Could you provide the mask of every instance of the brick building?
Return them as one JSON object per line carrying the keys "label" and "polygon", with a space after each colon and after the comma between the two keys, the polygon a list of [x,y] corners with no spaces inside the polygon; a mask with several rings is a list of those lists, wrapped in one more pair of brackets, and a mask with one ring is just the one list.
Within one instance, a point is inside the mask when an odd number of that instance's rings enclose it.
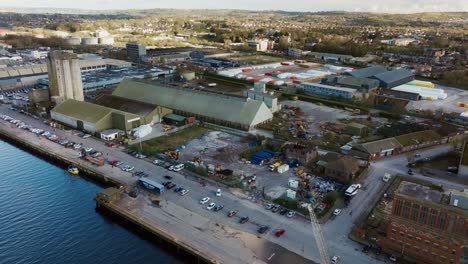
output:
{"label": "brick building", "polygon": [[427,185],[406,181],[401,181],[394,192],[391,207],[391,212],[388,218],[388,224],[386,228],[386,235],[379,238],[379,243],[385,251],[391,250],[408,259],[421,263],[468,263],[468,193],[455,191],[445,191],[432,185]]}

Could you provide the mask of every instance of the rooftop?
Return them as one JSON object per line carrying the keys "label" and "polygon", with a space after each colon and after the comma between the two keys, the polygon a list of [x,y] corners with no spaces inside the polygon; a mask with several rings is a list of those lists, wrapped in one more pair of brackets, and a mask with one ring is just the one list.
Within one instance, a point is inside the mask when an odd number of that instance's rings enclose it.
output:
{"label": "rooftop", "polygon": [[157,108],[157,106],[152,104],[137,101],[113,95],[105,94],[96,99],[96,104],[111,108],[138,115],[143,116],[147,116]]}
{"label": "rooftop", "polygon": [[428,186],[420,184],[414,182],[402,181],[399,186],[397,192],[404,195],[414,198],[418,200],[426,201],[439,204],[441,203],[441,201],[443,193]]}
{"label": "rooftop", "polygon": [[403,146],[408,146],[416,144],[420,144],[437,140],[439,140],[441,137],[438,133],[433,130],[427,130],[423,131],[420,131],[402,135],[394,138]]}
{"label": "rooftop", "polygon": [[373,66],[365,68],[360,69],[355,71],[349,72],[348,71],[348,75],[355,77],[362,78],[366,78],[374,76],[381,73],[387,72],[387,70],[385,67],[377,65],[378,66]]}
{"label": "rooftop", "polygon": [[384,72],[374,75],[375,78],[381,81],[386,83],[390,83],[409,77],[414,77],[414,75],[411,71],[404,69],[399,69],[397,70],[396,70]]}
{"label": "rooftop", "polygon": [[358,147],[362,148],[371,154],[380,152],[384,150],[387,150],[394,149],[402,147],[400,143],[394,138],[386,138],[388,139],[384,139],[376,141],[359,144]]}

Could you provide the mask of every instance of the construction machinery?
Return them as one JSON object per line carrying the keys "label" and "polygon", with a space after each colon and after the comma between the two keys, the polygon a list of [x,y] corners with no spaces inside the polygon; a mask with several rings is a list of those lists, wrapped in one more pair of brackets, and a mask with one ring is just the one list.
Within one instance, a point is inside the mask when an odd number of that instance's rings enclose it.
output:
{"label": "construction machinery", "polygon": [[176,150],[172,150],[170,151],[169,151],[166,153],[170,158],[174,160],[178,160],[180,157],[180,152]]}
{"label": "construction machinery", "polygon": [[311,204],[309,204],[308,207],[312,228],[313,228],[314,236],[321,258],[321,262],[319,263],[326,264],[330,264],[330,260],[329,257],[325,243],[323,236],[323,232],[314,212]]}
{"label": "construction machinery", "polygon": [[281,163],[280,162],[276,162],[276,163],[269,165],[269,170],[272,171],[276,171],[281,165]]}

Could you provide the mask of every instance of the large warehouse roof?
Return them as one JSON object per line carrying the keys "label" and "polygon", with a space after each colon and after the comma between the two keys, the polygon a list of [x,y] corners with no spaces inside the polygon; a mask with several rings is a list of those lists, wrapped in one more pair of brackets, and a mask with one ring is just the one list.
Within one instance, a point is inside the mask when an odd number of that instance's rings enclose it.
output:
{"label": "large warehouse roof", "polygon": [[397,70],[384,72],[382,73],[377,74],[373,77],[383,82],[388,84],[389,83],[395,82],[409,77],[414,77],[414,75],[411,71],[404,69],[399,69]]}
{"label": "large warehouse roof", "polygon": [[385,67],[381,66],[377,65],[379,66],[373,66],[365,68],[350,72],[348,72],[348,74],[354,77],[362,78],[366,78],[374,76],[381,73],[387,72],[387,70]]}
{"label": "large warehouse roof", "polygon": [[113,95],[109,95],[105,94],[107,95],[103,95],[96,100],[96,104],[111,108],[120,110],[126,112],[136,114],[142,116],[146,116],[150,114],[158,107],[155,105],[151,104],[117,96]]}
{"label": "large warehouse roof", "polygon": [[160,106],[216,119],[244,125],[253,126],[268,120],[272,118],[272,114],[264,102],[234,97],[207,92],[181,88],[176,88],[154,83],[148,83],[138,80],[125,79],[119,85],[112,95],[114,95],[139,101]]}
{"label": "large warehouse roof", "polygon": [[138,116],[126,112],[120,111],[114,109],[99,105],[86,102],[69,99],[56,106],[52,111],[66,116],[69,116],[78,120],[90,123],[96,123],[98,122],[108,115],[114,112],[123,114],[131,118],[137,118]]}
{"label": "large warehouse roof", "polygon": [[110,108],[86,102],[69,99],[60,104],[55,107],[52,111],[63,115],[70,116],[76,119],[91,123],[95,123],[97,122],[106,116],[112,113],[113,110]]}

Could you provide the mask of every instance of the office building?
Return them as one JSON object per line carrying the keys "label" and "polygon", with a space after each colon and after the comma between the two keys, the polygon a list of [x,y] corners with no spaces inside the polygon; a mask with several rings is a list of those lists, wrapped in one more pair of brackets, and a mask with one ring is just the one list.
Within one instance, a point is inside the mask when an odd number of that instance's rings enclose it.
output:
{"label": "office building", "polygon": [[301,89],[302,89],[307,93],[309,94],[316,95],[324,97],[334,97],[338,98],[347,99],[349,100],[354,98],[355,96],[359,96],[356,89],[348,88],[338,87],[327,85],[316,83],[303,83],[296,86]]}
{"label": "office building", "polygon": [[143,45],[138,43],[132,42],[126,44],[127,57],[133,61],[139,61],[141,57],[146,55],[146,47]]}
{"label": "office building", "polygon": [[74,99],[78,101],[83,101],[84,99],[83,89],[81,77],[80,64],[79,60],[76,54],[59,50],[55,51],[50,51],[47,61],[48,75],[51,100],[54,104],[59,104],[68,99]]}

